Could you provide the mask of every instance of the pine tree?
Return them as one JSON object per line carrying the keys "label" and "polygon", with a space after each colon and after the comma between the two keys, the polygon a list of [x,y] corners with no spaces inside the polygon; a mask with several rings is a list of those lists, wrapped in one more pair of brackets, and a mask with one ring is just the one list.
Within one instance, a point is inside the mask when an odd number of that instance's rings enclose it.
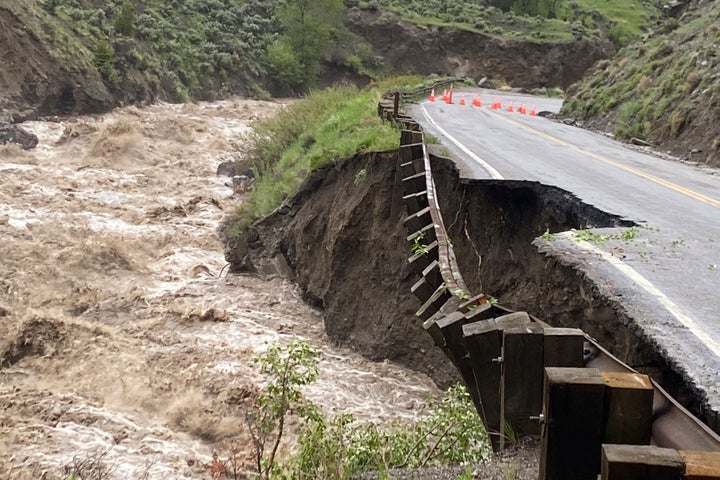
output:
{"label": "pine tree", "polygon": [[114,27],[117,34],[129,37],[133,36],[134,27],[133,25],[135,10],[131,0],[123,0],[120,12],[115,22]]}

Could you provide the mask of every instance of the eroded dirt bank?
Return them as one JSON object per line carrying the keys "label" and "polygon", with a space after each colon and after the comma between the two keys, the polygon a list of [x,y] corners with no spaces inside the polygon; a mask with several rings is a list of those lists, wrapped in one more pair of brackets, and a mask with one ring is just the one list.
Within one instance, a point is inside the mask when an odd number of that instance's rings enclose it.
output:
{"label": "eroded dirt bank", "polygon": [[68,119],[57,122],[26,122],[21,126],[40,137],[36,150],[24,151],[14,145],[0,146],[0,479],[65,479],[70,468],[82,461],[103,468],[103,479],[210,478],[206,467],[214,450],[225,456],[232,446],[242,464],[251,451],[243,412],[262,380],[250,358],[272,340],[287,340],[294,335],[307,338],[322,349],[319,381],[305,392],[329,412],[352,412],[356,417],[377,420],[414,417],[427,398],[439,392],[429,378],[391,363],[372,363],[344,349],[332,347],[324,334],[321,314],[304,303],[296,286],[283,279],[220,274],[226,265],[216,230],[222,216],[241,201],[215,172],[219,162],[242,155],[242,136],[254,119],[277,112],[283,105],[236,99],[223,102],[122,109],[103,116]]}
{"label": "eroded dirt bank", "polygon": [[350,346],[373,360],[395,360],[429,374],[443,387],[458,379],[453,368],[418,324],[414,314],[418,307],[418,301],[409,294],[411,285],[417,280],[407,265],[406,259],[409,249],[403,224],[399,219],[389,219],[394,176],[395,152],[360,155],[348,160],[329,164],[313,172],[296,195],[274,214],[255,224],[248,234],[228,244],[225,257],[239,270],[272,268],[279,255],[293,268],[306,299],[323,308],[327,333],[338,344]]}
{"label": "eroded dirt bank", "polygon": [[[261,268],[282,256],[293,268],[306,297],[323,306],[327,333],[340,344],[350,345],[372,358],[390,358],[429,374],[438,383],[445,384],[456,377],[447,359],[433,346],[413,313],[421,306],[409,291],[416,279],[406,264],[411,251],[401,219],[389,219],[393,188],[395,152],[354,157],[316,171],[297,196],[275,214],[256,224],[250,234],[252,248],[227,251],[228,259],[241,269],[249,259]],[[679,400],[712,426],[714,420],[706,417],[697,393],[665,361],[654,345],[632,327],[633,321],[623,312],[621,294],[611,295],[573,268],[571,258],[566,262],[540,254],[532,241],[548,230],[554,232],[591,227],[627,226],[631,224],[584,204],[565,191],[529,182],[462,181],[451,161],[432,156],[433,171],[444,220],[462,273],[472,292],[495,295],[504,305],[536,315],[554,325],[582,328],[628,364],[654,376]],[[366,172],[361,182],[359,172]]]}

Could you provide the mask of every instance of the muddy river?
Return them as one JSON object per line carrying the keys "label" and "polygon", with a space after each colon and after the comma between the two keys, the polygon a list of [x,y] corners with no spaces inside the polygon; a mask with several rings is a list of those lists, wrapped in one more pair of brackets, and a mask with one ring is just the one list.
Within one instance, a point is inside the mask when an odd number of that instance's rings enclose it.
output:
{"label": "muddy river", "polygon": [[0,146],[0,479],[59,479],[79,463],[101,464],[108,478],[210,478],[207,466],[214,452],[250,450],[242,418],[247,398],[263,381],[251,359],[271,341],[287,341],[294,336],[304,337],[322,350],[319,379],[305,394],[328,412],[350,412],[362,419],[413,418],[426,401],[439,392],[428,378],[390,363],[371,363],[355,354],[332,346],[324,335],[321,313],[304,304],[296,287],[284,279],[228,275],[216,229],[222,217],[243,202],[215,171],[221,161],[242,156],[246,143],[242,137],[256,119],[281,111],[283,104],[235,99],[222,102],[125,108],[105,115],[23,123],[23,128],[39,136],[38,148],[26,152],[13,145]]}

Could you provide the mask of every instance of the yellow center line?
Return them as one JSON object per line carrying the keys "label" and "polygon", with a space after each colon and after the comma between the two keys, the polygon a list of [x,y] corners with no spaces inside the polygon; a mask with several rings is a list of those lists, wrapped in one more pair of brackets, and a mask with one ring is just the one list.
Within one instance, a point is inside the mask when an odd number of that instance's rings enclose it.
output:
{"label": "yellow center line", "polygon": [[491,112],[495,116],[520,128],[534,134],[560,145],[573,149],[579,153],[616,167],[671,189],[677,192],[712,206],[716,207],[720,207],[720,200],[718,200],[651,174],[596,153],[585,150],[575,145],[514,120],[508,118],[495,112]]}

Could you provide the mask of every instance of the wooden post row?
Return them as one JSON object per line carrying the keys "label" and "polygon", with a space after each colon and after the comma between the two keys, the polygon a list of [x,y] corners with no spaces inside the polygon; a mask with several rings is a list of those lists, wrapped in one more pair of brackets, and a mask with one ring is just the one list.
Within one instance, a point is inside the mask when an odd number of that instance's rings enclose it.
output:
{"label": "wooden post row", "polygon": [[542,406],[543,366],[583,366],[582,356],[584,336],[581,330],[543,327],[532,321],[526,312],[517,312],[488,320],[475,321],[474,315],[481,316],[475,310],[466,314],[467,321],[462,332],[478,392],[480,407],[477,411],[483,419],[495,450],[503,448],[506,441],[516,437],[539,434],[540,427],[538,421]]}

